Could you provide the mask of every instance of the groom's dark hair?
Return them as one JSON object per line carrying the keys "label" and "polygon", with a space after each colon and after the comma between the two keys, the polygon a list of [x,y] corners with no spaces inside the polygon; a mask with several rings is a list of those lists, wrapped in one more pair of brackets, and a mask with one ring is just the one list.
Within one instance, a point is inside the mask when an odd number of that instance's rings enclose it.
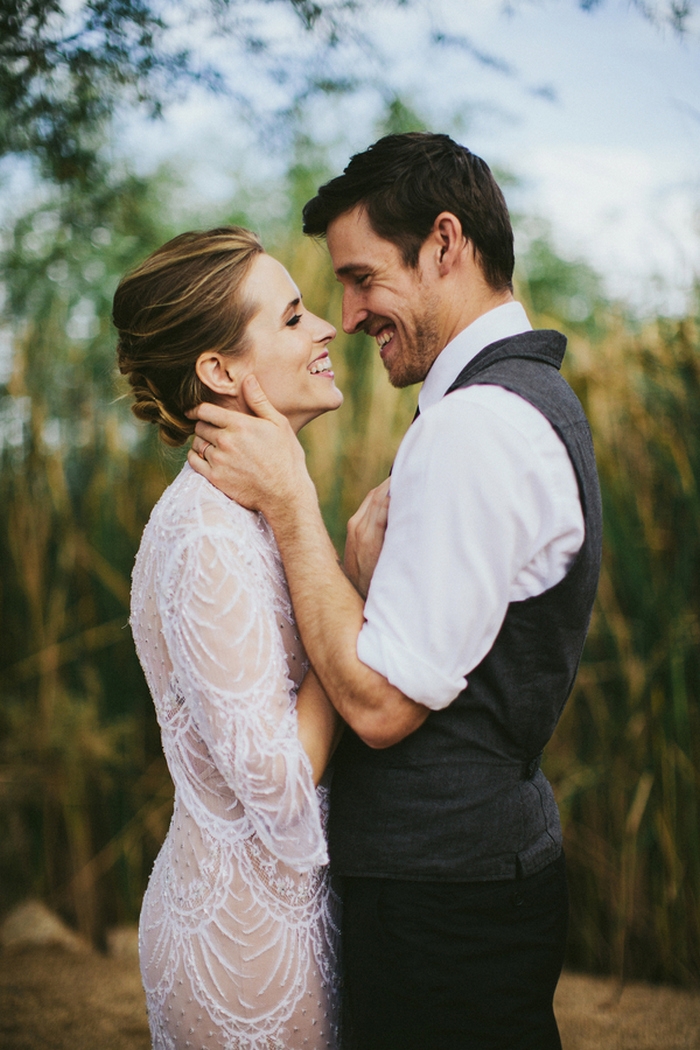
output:
{"label": "groom's dark hair", "polygon": [[486,162],[446,135],[418,132],[385,136],[363,152],[353,156],[343,173],[319,188],[318,193],[303,209],[303,227],[305,234],[324,237],[330,222],[359,204],[365,206],[371,226],[378,235],[392,242],[400,249],[405,266],[417,267],[420,249],[431,231],[435,218],[443,211],[450,211],[460,220],[464,234],[472,243],[477,253],[486,281],[495,290],[511,289],[514,262],[513,235],[508,210],[503,196]]}

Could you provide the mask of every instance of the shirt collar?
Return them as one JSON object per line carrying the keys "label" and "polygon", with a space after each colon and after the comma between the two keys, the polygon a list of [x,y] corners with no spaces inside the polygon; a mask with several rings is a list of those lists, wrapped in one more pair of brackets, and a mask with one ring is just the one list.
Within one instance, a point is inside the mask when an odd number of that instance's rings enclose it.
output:
{"label": "shirt collar", "polygon": [[452,383],[469,362],[484,348],[494,342],[533,329],[525,311],[519,302],[513,301],[497,307],[480,316],[452,340],[435,359],[419,393],[418,403],[421,412],[435,404],[443,397]]}

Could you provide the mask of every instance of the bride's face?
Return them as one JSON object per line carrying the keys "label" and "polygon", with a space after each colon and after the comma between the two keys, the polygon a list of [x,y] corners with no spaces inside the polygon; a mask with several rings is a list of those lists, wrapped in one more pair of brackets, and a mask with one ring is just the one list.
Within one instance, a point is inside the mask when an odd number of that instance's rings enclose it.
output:
{"label": "bride's face", "polygon": [[254,374],[274,407],[287,417],[296,432],[319,414],[339,408],[344,396],[336,386],[327,345],[337,334],[333,326],[304,308],[299,290],[283,266],[268,254],[260,254],[256,258],[242,288],[243,295],[258,307],[245,332],[251,348],[240,358],[239,376]]}

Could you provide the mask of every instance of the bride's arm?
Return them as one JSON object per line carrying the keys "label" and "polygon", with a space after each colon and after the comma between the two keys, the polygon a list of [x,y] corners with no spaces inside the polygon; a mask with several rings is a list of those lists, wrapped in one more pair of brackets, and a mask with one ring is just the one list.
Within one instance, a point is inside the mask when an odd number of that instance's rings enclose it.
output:
{"label": "bride's arm", "polygon": [[310,668],[305,677],[299,690],[296,707],[299,740],[311,764],[315,785],[319,783],[342,733],[345,724],[341,719],[330,702],[314,671]]}
{"label": "bride's arm", "polygon": [[169,558],[157,581],[157,600],[165,640],[175,676],[170,687],[186,700],[182,716],[194,723],[223,779],[231,789],[269,851],[300,872],[326,862],[327,858],[312,765],[324,766],[330,753],[329,728],[320,697],[302,697],[302,725],[310,734],[311,761],[299,735],[298,722],[277,621],[268,587],[261,585],[247,535],[231,525],[229,514],[216,503],[198,507],[198,516],[185,531],[180,542],[168,533]]}

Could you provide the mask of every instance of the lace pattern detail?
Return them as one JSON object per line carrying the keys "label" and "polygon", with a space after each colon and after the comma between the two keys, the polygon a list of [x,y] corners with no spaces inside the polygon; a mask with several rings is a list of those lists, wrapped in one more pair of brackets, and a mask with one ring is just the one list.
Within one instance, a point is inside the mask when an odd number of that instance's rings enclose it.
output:
{"label": "lace pattern detail", "polygon": [[145,530],[133,574],[131,623],[136,646],[155,704],[164,751],[175,786],[175,805],[169,832],[156,861],[143,902],[140,924],[140,957],[154,1050],[338,1050],[338,901],[328,879],[325,837],[326,791],[314,788],[310,765],[297,737],[295,699],[308,663],[296,631],[281,561],[271,532],[263,518],[234,504],[186,466],[158,503]]}

